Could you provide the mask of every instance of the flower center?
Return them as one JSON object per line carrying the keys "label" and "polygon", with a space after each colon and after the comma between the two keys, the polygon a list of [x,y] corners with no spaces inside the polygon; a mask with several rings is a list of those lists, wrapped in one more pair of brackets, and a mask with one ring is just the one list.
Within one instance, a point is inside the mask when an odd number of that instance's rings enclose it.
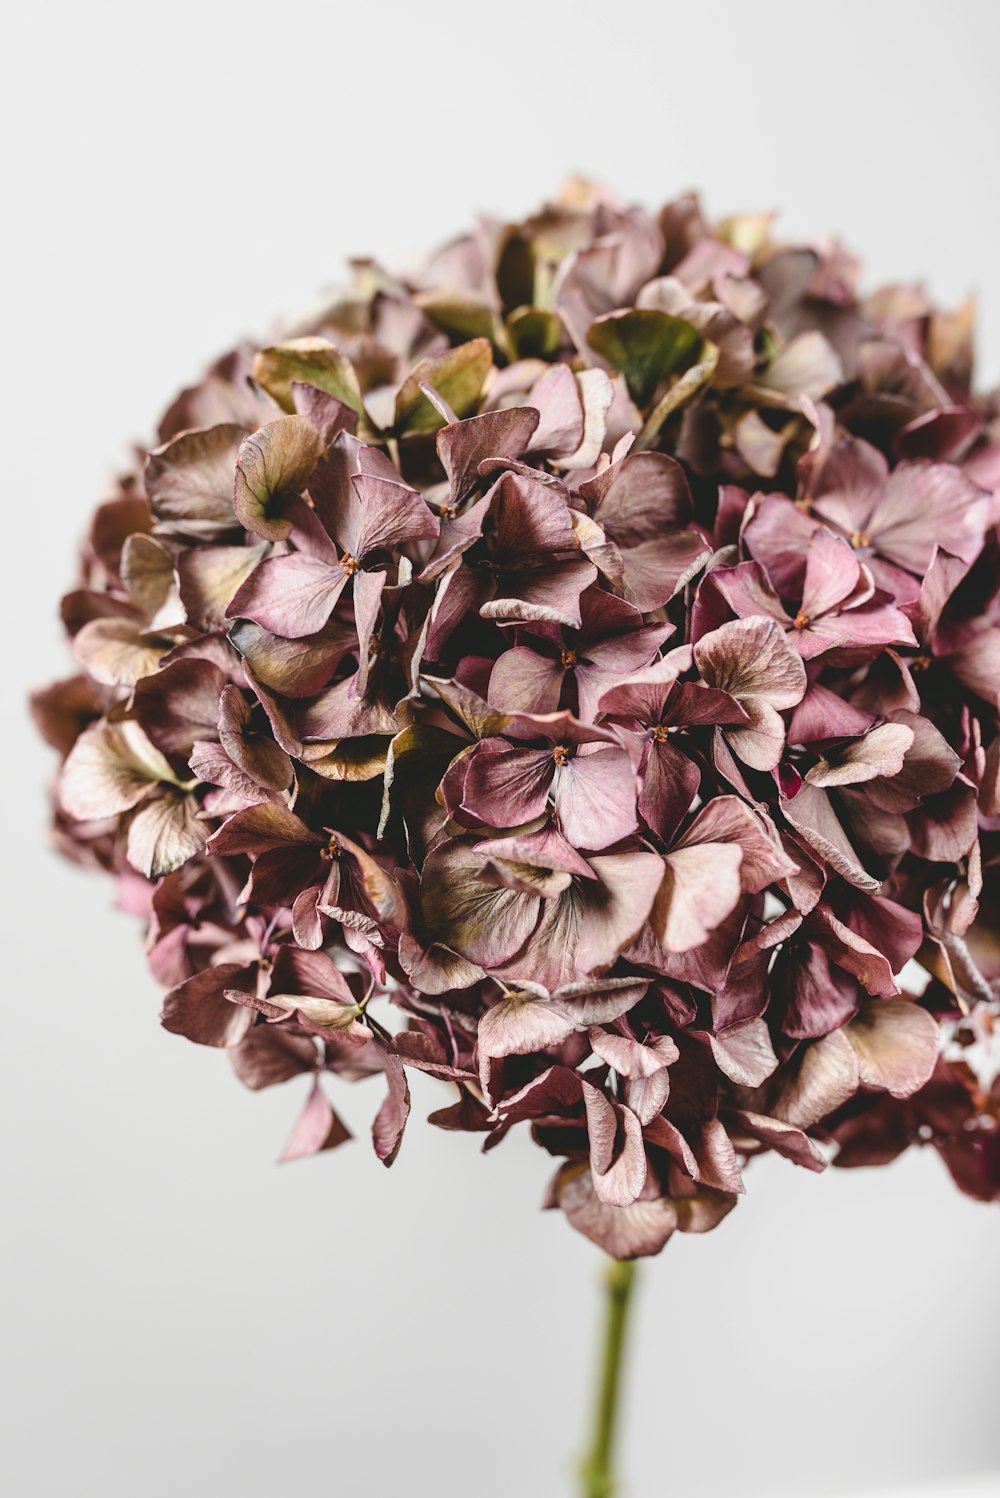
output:
{"label": "flower center", "polygon": [[439,509],[439,515],[442,520],[453,520],[457,514],[457,506],[452,503],[443,504]]}
{"label": "flower center", "polygon": [[341,848],[338,840],[336,836],[331,834],[326,845],[320,852],[320,857],[325,861],[333,861],[340,856]]}
{"label": "flower center", "polygon": [[809,616],[803,609],[799,609],[794,619],[794,628],[798,630],[806,629],[810,621]]}
{"label": "flower center", "polygon": [[561,652],[561,665],[566,672],[573,669],[577,666],[577,657],[574,651],[568,649]]}
{"label": "flower center", "polygon": [[855,550],[867,548],[870,544],[870,537],[868,533],[864,531],[855,531],[850,538],[850,544]]}
{"label": "flower center", "polygon": [[358,569],[358,561],[351,553],[345,552],[340,559],[340,565],[344,571],[350,574],[354,574]]}
{"label": "flower center", "polygon": [[669,731],[667,726],[660,724],[653,727],[651,735],[654,742],[663,743],[667,742]]}
{"label": "flower center", "polygon": [[557,766],[564,766],[568,763],[571,756],[571,747],[564,745],[556,745],[553,750],[553,760]]}

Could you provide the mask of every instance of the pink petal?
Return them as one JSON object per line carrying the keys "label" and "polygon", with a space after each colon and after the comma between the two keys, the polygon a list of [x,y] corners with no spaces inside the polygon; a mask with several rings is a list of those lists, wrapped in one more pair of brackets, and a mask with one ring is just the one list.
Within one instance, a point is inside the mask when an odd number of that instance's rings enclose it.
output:
{"label": "pink petal", "polygon": [[931,564],[937,547],[971,564],[982,549],[984,533],[990,518],[990,499],[957,468],[949,464],[903,462],[894,469],[866,527],[873,537],[873,544],[889,562],[921,575]]}
{"label": "pink petal", "polygon": [[710,1047],[721,1072],[740,1086],[759,1087],[777,1069],[778,1059],[774,1051],[767,1025],[758,1017],[724,1031],[710,1039]]}
{"label": "pink petal", "polygon": [[388,1167],[392,1165],[398,1153],[410,1111],[410,1093],[404,1070],[399,1058],[391,1051],[385,1051],[382,1055],[388,1089],[387,1094],[379,1110],[372,1128],[373,1142],[377,1157]]}
{"label": "pink petal", "polygon": [[707,843],[701,845],[677,849],[666,856],[663,884],[653,912],[652,924],[658,938],[669,952],[684,952],[701,945],[712,931],[733,911],[741,896],[740,869],[742,851],[738,846],[726,843]]}
{"label": "pink petal", "polygon": [[590,1142],[590,1158],[595,1190],[599,1199],[608,1205],[626,1207],[638,1198],[645,1183],[647,1166],[640,1122],[629,1109],[610,1103],[600,1090],[585,1082],[583,1088]]}
{"label": "pink petal", "polygon": [[650,829],[665,842],[670,840],[689,809],[700,785],[701,775],[698,767],[667,740],[652,739],[649,743],[648,752],[642,772],[638,801],[639,810]]}
{"label": "pink petal", "polygon": [[620,546],[631,547],[661,536],[665,528],[685,526],[693,511],[690,489],[683,469],[677,461],[665,454],[651,452],[627,455],[621,462],[581,487],[581,493],[588,503],[595,504],[594,518]]}
{"label": "pink petal", "polygon": [[628,756],[623,750],[608,747],[575,754],[556,773],[554,795],[557,814],[562,831],[573,845],[582,849],[610,847],[636,830],[636,775]]}
{"label": "pink petal", "polygon": [[863,783],[883,776],[891,779],[901,771],[907,753],[914,743],[914,731],[903,722],[891,722],[874,727],[862,736],[837,749],[827,758],[822,759],[808,771],[805,778],[808,784],[826,788]]}
{"label": "pink petal", "polygon": [[358,499],[357,517],[338,539],[358,561],[368,553],[395,548],[407,542],[435,539],[439,532],[439,522],[419,493],[400,481],[392,481],[379,475],[362,472],[353,476],[351,481]]}
{"label": "pink petal", "polygon": [[860,1083],[859,1063],[854,1049],[842,1031],[836,1030],[823,1038],[801,1048],[795,1064],[784,1070],[768,1112],[778,1119],[801,1129],[812,1127],[854,1095]]}
{"label": "pink petal", "polygon": [[607,1205],[598,1197],[591,1172],[587,1167],[574,1164],[562,1166],[552,1189],[553,1203],[562,1209],[573,1226],[613,1258],[621,1260],[654,1255],[660,1252],[677,1227],[677,1213],[674,1203],[666,1197],[635,1201],[625,1208]]}
{"label": "pink petal", "polygon": [[491,672],[488,697],[491,704],[505,710],[535,713],[548,713],[558,710],[566,672],[558,659],[535,651],[525,646],[516,646],[500,655]]}
{"label": "pink petal", "polygon": [[497,1057],[541,1051],[556,1046],[573,1031],[573,1023],[550,1003],[526,994],[508,993],[481,1015],[478,1028],[478,1045],[482,1057]]}
{"label": "pink petal", "polygon": [[798,866],[786,854],[769,819],[736,796],[720,795],[710,800],[700,811],[691,825],[675,845],[679,849],[705,843],[737,845],[741,849],[740,878],[743,890],[749,893],[759,893],[770,884],[798,873]]}
{"label": "pink petal", "polygon": [[880,882],[865,870],[838,819],[827,794],[820,788],[804,784],[796,796],[782,803],[782,808],[785,818],[820,858],[850,883],[861,889],[876,892],[880,887]]}
{"label": "pink petal", "polygon": [[481,741],[468,758],[463,789],[463,808],[472,818],[492,826],[516,826],[530,821],[545,810],[555,771],[553,752],[548,749],[516,748],[496,738]]}
{"label": "pink petal", "polygon": [[702,568],[711,554],[711,549],[701,535],[693,530],[683,530],[622,549],[623,577],[623,591],[626,599],[644,613],[666,605]]}
{"label": "pink petal", "polygon": [[826,1167],[826,1160],[816,1144],[800,1129],[786,1122],[750,1111],[736,1110],[729,1116],[739,1128],[764,1145],[798,1164],[816,1172],[822,1172]]}
{"label": "pink petal", "polygon": [[539,421],[539,413],[528,405],[485,412],[441,429],[436,436],[437,451],[449,481],[452,500],[460,499],[479,482],[479,464],[488,458],[505,457],[518,457],[526,451]]}
{"label": "pink petal", "polygon": [[236,592],[227,611],[228,617],[251,619],[266,630],[287,639],[296,639],[315,634],[325,626],[349,577],[343,568],[300,552],[263,561]]}
{"label": "pink petal", "polygon": [[857,1016],[846,1028],[845,1034],[858,1059],[860,1079],[865,1085],[885,1089],[898,1098],[910,1096],[929,1080],[935,1066],[940,1046],[940,1036],[937,1024],[928,1012],[909,1000],[872,999],[863,1002]]}
{"label": "pink petal", "polygon": [[581,625],[580,597],[597,577],[597,570],[591,563],[582,559],[571,559],[502,574],[497,583],[495,598],[480,607],[481,617],[511,623],[554,622],[577,628]]}
{"label": "pink petal", "polygon": [[812,537],[806,556],[806,565],[801,604],[802,612],[812,620],[830,612],[850,597],[858,582],[860,567],[856,554],[847,541],[835,535],[824,527],[817,530]]}
{"label": "pink petal", "polygon": [[286,1163],[337,1147],[351,1138],[350,1132],[329,1104],[317,1078],[313,1084],[306,1102],[280,1157],[281,1163]]}

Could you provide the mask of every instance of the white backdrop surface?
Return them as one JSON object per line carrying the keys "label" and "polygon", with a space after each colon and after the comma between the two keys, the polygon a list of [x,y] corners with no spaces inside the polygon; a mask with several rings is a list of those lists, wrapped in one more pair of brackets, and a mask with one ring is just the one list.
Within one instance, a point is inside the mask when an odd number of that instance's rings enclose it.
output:
{"label": "white backdrop surface", "polygon": [[[941,299],[980,296],[984,382],[1000,379],[999,8],[995,3],[640,3],[368,4],[53,2],[7,18],[2,116],[4,203],[5,669],[5,1020],[0,1076],[3,1247],[0,1489],[14,1498],[260,1498],[276,1492],[356,1498],[566,1498],[588,1396],[598,1254],[555,1215],[538,1212],[548,1161],[518,1138],[484,1161],[474,1143],[422,1127],[434,1089],[418,1086],[412,1127],[391,1173],[375,1162],[362,1131],[376,1100],[360,1087],[343,1101],[362,1138],[334,1155],[280,1169],[272,1165],[300,1100],[293,1086],[256,1097],[240,1089],[223,1057],[162,1033],[136,930],[111,909],[108,888],[60,864],[45,847],[44,762],[20,703],[28,688],[65,670],[54,610],[88,513],[129,441],[149,438],[158,409],[216,353],[336,281],[348,253],[400,260],[461,228],[478,209],[521,215],[577,170],[651,203],[699,185],[712,211],[776,206],[789,233],[841,232],[864,256],[871,277],[924,278]],[[753,1167],[748,1198],[714,1235],[675,1241],[643,1274],[626,1436],[629,1498],[915,1493],[987,1493],[1000,1485],[997,1342],[1000,1313],[1000,1215],[961,1198],[929,1155],[878,1172],[808,1175],[781,1161]]]}

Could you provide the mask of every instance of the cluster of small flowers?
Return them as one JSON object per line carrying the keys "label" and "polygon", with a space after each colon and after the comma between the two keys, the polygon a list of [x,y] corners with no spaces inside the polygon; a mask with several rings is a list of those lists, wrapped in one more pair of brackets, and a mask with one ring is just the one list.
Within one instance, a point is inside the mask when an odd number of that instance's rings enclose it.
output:
{"label": "cluster of small flowers", "polygon": [[382,1078],[374,1149],[391,1164],[408,1118],[410,1068],[448,1082],[455,1100],[430,1116],[440,1128],[481,1132],[488,1150],[519,1122],[559,1161],[548,1201],[616,1257],[657,1253],[674,1231],[712,1228],[736,1203],[747,1158],[771,1149],[808,1168],[889,1161],[914,1141],[936,1144],[960,1188],[987,1201],[1000,1197],[1000,953],[995,912],[1000,881],[1000,400],[972,394],[971,311],[941,312],[913,285],[860,294],[854,263],[839,245],[782,246],[763,214],[709,223],[693,196],[648,215],[578,184],[521,225],[483,221],[406,280],[358,261],[354,288],[278,343],[231,352],[166,412],[156,448],[93,518],[79,584],[62,605],[80,674],[35,696],[38,724],[62,754],[55,827],[63,851],[116,877],[122,906],[143,916],[166,1029],[228,1052],[239,1079],[256,1089],[306,1074],[312,1085],[284,1158],[335,1147],[349,1135],[327,1094],[342,1079]]}

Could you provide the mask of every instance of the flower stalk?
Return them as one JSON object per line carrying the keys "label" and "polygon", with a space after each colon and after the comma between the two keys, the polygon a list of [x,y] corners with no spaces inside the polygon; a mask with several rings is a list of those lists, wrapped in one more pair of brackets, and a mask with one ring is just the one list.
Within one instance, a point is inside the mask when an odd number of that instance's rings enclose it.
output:
{"label": "flower stalk", "polygon": [[623,1367],[629,1315],[636,1275],[635,1260],[618,1261],[610,1260],[605,1269],[605,1326],[593,1429],[593,1442],[580,1468],[582,1498],[610,1498],[619,1490],[614,1468],[614,1454],[623,1380]]}

